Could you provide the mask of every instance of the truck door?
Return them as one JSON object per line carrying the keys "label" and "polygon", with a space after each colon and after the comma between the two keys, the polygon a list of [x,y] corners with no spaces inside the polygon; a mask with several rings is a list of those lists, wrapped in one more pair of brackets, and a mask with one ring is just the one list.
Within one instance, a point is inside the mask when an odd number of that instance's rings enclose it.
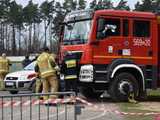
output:
{"label": "truck door", "polygon": [[139,19],[134,19],[133,22],[133,28],[132,26],[133,31],[132,46],[132,52],[133,58],[132,58],[136,64],[140,64],[151,65],[156,63],[153,63],[153,58],[152,60],[153,54],[153,47],[152,45],[153,41],[152,41],[154,36],[152,36],[151,31],[152,27],[151,26],[151,21],[147,20]]}
{"label": "truck door", "polygon": [[129,37],[129,20],[125,19],[105,17],[101,18],[100,17],[97,21],[96,39],[94,44],[93,45],[93,64],[110,64],[113,59],[123,58],[125,56],[130,56],[130,47],[129,40],[130,42],[128,35]]}

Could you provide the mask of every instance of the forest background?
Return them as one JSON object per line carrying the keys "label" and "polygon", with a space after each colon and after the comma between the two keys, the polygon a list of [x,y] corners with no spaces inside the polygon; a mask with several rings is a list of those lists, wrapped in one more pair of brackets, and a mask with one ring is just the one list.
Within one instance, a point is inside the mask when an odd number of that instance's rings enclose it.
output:
{"label": "forest background", "polygon": [[[38,53],[42,47],[47,46],[51,47],[50,48],[53,52],[57,52],[59,43],[60,24],[64,19],[67,14],[68,13],[72,11],[78,10],[89,9],[96,9],[94,10],[103,9],[128,10],[129,11],[131,10],[128,4],[126,0],[120,0],[120,1],[115,7],[112,1],[110,0],[93,0],[92,2],[88,3],[87,1],[83,0],[66,0],[62,3],[63,2],[53,1],[55,0],[50,1],[46,0],[40,4],[36,4],[31,0],[30,0],[26,6],[19,4],[14,0],[0,0],[0,54],[4,52],[8,55],[15,56]],[[157,11],[160,6],[160,0],[143,0],[140,2],[138,1],[135,5],[134,9],[132,9],[132,11],[148,11],[153,12]]]}

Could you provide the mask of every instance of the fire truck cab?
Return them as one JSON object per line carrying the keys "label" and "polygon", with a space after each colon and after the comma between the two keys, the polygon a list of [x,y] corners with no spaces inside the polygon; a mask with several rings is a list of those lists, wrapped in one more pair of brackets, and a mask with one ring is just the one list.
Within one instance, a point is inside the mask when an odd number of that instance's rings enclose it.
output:
{"label": "fire truck cab", "polygon": [[61,43],[60,48],[60,62],[65,56],[63,54],[69,51],[73,54],[76,54],[79,61],[79,75],[78,84],[81,88],[81,92],[87,97],[94,98],[99,97],[106,90],[114,101],[126,101],[128,98],[128,93],[132,91],[134,94],[135,98],[139,98],[145,94],[147,89],[157,89],[160,85],[160,80],[159,76],[160,68],[160,53],[159,49],[160,33],[160,21],[158,15],[154,13],[144,12],[135,12],[115,10],[99,10],[95,11],[89,10],[84,10],[82,11],[78,11],[72,12],[67,15],[65,19],[63,28],[60,39]]}

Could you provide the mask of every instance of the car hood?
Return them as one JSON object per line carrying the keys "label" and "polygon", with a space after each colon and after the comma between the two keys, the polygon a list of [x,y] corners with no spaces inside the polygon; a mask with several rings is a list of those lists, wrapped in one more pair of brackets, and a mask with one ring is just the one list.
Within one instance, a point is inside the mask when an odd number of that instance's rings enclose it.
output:
{"label": "car hood", "polygon": [[27,76],[31,74],[34,74],[35,72],[36,71],[27,70],[24,70],[20,71],[9,73],[5,76],[8,77],[14,77]]}

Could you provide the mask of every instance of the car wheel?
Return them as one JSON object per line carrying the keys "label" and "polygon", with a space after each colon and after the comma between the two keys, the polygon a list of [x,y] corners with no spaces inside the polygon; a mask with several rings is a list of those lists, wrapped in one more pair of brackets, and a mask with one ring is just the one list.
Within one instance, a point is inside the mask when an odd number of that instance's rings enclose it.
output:
{"label": "car wheel", "polygon": [[129,93],[129,92],[132,88],[133,94],[134,92],[134,97],[137,98],[137,94],[139,93],[139,87],[136,79],[132,74],[124,72],[125,73],[121,73],[117,75],[116,76],[111,84],[109,89],[109,93],[112,99],[117,102],[122,101],[128,101]]}
{"label": "car wheel", "polygon": [[11,95],[12,94],[17,94],[19,92],[17,91],[9,91]]}

